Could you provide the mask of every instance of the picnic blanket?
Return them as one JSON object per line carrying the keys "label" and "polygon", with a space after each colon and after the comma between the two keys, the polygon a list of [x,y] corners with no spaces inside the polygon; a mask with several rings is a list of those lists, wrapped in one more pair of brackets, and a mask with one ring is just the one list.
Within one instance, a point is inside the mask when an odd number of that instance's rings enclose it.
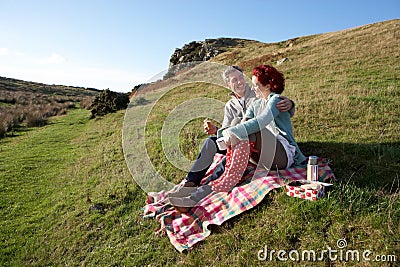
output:
{"label": "picnic blanket", "polygon": [[[229,192],[215,192],[200,201],[186,214],[176,211],[168,202],[165,196],[167,192],[148,193],[153,198],[153,202],[148,204],[143,208],[144,212],[143,218],[155,218],[161,223],[161,227],[156,232],[156,234],[162,234],[166,233],[173,246],[180,252],[191,249],[195,244],[209,236],[211,232],[208,228],[209,225],[220,225],[231,218],[258,205],[271,190],[282,187],[290,180],[301,180],[306,179],[307,173],[306,167],[296,168],[292,168],[276,171],[257,170],[255,165],[249,164],[241,183]],[[319,181],[331,181],[336,179],[326,159],[318,158],[319,172]],[[211,174],[217,163],[222,159],[223,155],[216,155],[213,162],[208,171],[204,180]],[[171,191],[177,190],[182,184],[178,184]]]}

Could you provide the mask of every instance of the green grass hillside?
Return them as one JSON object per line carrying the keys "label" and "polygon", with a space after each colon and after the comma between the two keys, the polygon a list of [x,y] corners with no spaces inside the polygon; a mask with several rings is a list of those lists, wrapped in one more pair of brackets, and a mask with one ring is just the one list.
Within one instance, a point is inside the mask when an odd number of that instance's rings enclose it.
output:
{"label": "green grass hillside", "polygon": [[7,136],[13,136],[21,128],[27,127],[42,126],[47,124],[47,118],[53,116],[65,114],[68,109],[75,108],[76,104],[83,108],[88,108],[97,94],[101,91],[91,88],[76,87],[60,85],[51,85],[40,83],[24,81],[10,78],[0,77],[0,138]]}
{"label": "green grass hillside", "polygon": [[[296,113],[293,119],[294,133],[303,152],[308,155],[314,154],[331,159],[334,171],[339,180],[325,198],[315,202],[287,197],[283,189],[272,191],[259,206],[217,227],[212,227],[212,235],[189,251],[181,254],[176,251],[166,236],[155,236],[154,231],[161,226],[154,220],[144,220],[141,216],[146,194],[135,182],[128,169],[122,150],[122,128],[125,114],[122,110],[90,121],[90,111],[75,108],[65,115],[50,118],[48,125],[40,128],[26,128],[14,137],[0,138],[0,238],[0,266],[254,266],[265,265],[269,262],[257,260],[258,252],[266,247],[270,250],[314,250],[320,252],[328,247],[335,249],[337,240],[346,238],[348,250],[370,251],[370,261],[329,261],[326,256],[322,262],[300,261],[299,266],[394,266],[399,263],[400,219],[400,140],[399,105],[400,99],[399,54],[400,20],[393,20],[342,31],[296,38],[278,43],[268,44],[252,41],[214,57],[213,62],[241,65],[249,76],[251,69],[258,64],[276,64],[278,59],[288,58],[276,68],[283,71],[287,79],[284,94],[296,102]],[[162,97],[145,121],[147,126],[134,134],[137,139],[144,130],[147,153],[155,168],[172,182],[179,182],[186,174],[169,163],[163,152],[160,137],[163,123],[174,107],[194,97],[209,97],[224,101],[228,100],[226,89],[212,84],[194,82],[174,88]],[[194,158],[203,139],[201,117],[188,122],[180,133],[180,145],[186,157]],[[160,85],[168,80],[151,85],[138,95],[147,101],[137,102],[132,108],[139,115],[155,101]],[[272,266],[287,266],[293,263],[275,261]],[[376,256],[393,262],[375,262]],[[146,150],[139,150],[135,154],[145,156]]]}

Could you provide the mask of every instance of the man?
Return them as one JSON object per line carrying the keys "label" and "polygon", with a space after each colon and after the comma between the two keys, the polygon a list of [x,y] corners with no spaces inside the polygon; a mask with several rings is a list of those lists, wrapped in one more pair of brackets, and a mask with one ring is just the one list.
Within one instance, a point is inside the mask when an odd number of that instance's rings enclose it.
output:
{"label": "man", "polygon": [[[227,87],[233,91],[230,94],[232,98],[225,104],[224,112],[224,116],[222,124],[222,129],[238,124],[244,116],[248,107],[251,105],[256,98],[255,94],[246,83],[242,69],[237,66],[230,66],[222,73],[222,77]],[[209,135],[214,135],[207,138],[204,143],[198,156],[185,179],[184,187],[195,187],[199,185],[213,161],[215,154],[218,153],[225,154],[227,151],[219,149],[216,142],[217,138],[215,135],[218,129],[211,121],[205,120],[203,125],[205,133]],[[282,100],[277,104],[277,108],[282,112],[289,111],[292,117],[294,114],[294,103],[288,98],[281,96]],[[223,160],[216,169],[213,174],[213,179],[217,178],[223,173],[224,169],[225,161]]]}

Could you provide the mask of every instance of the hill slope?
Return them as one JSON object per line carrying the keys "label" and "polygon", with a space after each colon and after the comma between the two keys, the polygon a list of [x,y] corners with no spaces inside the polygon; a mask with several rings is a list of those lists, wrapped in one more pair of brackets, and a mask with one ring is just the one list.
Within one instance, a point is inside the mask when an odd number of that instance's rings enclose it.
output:
{"label": "hill slope", "polygon": [[[400,26],[399,20],[393,20],[342,31],[296,38],[278,43],[268,44],[252,41],[242,42],[240,47],[232,48],[227,52],[218,55],[210,61],[230,65],[240,65],[249,77],[253,67],[260,64],[272,64],[284,73],[286,78],[286,88],[283,94],[294,100],[296,104],[296,115],[292,118],[296,137],[300,142],[313,144],[304,148],[306,153],[314,153],[333,159],[336,164],[347,167],[337,170],[338,177],[348,177],[348,169],[357,168],[351,165],[364,166],[363,170],[370,174],[370,160],[368,155],[360,154],[353,150],[383,149],[383,153],[388,155],[392,153],[381,147],[384,144],[396,149],[400,140],[399,107],[400,86],[399,67],[400,47],[398,46]],[[166,88],[186,75],[190,77],[193,72],[189,73],[149,85],[143,89],[142,94],[162,88]],[[400,165],[396,159],[388,168],[379,171],[389,175],[382,179],[376,179],[376,183],[383,185],[391,182]],[[192,99],[191,90],[186,92],[180,88],[175,95],[171,90],[167,102],[179,104],[178,99]],[[227,101],[226,91],[201,85],[203,91],[221,91],[219,100]],[[371,175],[358,174],[357,181],[361,183]],[[345,144],[350,153],[336,151]],[[162,145],[153,153],[157,155],[163,154]],[[157,132],[148,132],[148,137],[153,136],[161,137]],[[173,176],[183,177],[184,173],[177,171]],[[167,116],[168,110],[164,107],[160,112]],[[277,65],[277,60],[287,58],[282,64]],[[161,171],[165,162],[160,160],[159,166]],[[146,148],[150,151],[155,147],[150,145]],[[155,140],[150,137],[149,145]],[[162,116],[155,119],[162,122]],[[163,125],[159,124],[159,132]]]}
{"label": "hill slope", "polygon": [[[50,124],[45,127],[24,132],[20,136],[0,140],[0,187],[2,194],[0,201],[0,265],[9,266],[44,265],[125,266],[216,266],[255,266],[266,264],[257,258],[259,250],[314,251],[321,253],[329,247],[336,250],[338,239],[346,239],[348,251],[372,251],[371,262],[378,256],[400,255],[398,244],[400,217],[399,187],[400,151],[399,107],[400,97],[398,47],[399,19],[337,32],[297,38],[290,41],[271,44],[249,42],[238,48],[231,48],[215,57],[211,61],[243,66],[247,75],[256,64],[273,63],[282,58],[289,58],[278,67],[287,76],[287,87],[284,93],[296,102],[296,113],[293,119],[295,134],[305,154],[315,154],[332,159],[335,173],[340,179],[326,197],[315,203],[287,197],[283,190],[274,190],[260,205],[220,226],[212,228],[212,235],[186,254],[178,254],[165,236],[157,237],[153,231],[160,227],[158,222],[141,218],[145,197],[145,193],[133,182],[122,153],[121,140],[124,112],[119,112],[89,121],[89,111],[76,109],[64,116],[52,118]],[[164,122],[174,107],[195,97],[211,97],[225,102],[227,91],[215,84],[195,83],[180,85],[158,99],[161,87],[171,82],[172,79],[152,84],[137,94],[143,100],[133,102],[130,108],[146,125],[146,142],[148,155],[159,172],[174,182],[180,181],[185,173],[171,165],[164,156],[160,135]],[[205,137],[201,132],[201,118],[188,122],[180,133],[183,153],[189,157],[195,158],[198,145]],[[357,266],[370,264],[362,259],[345,262],[330,259],[326,258],[318,262],[300,261],[299,265],[326,266],[336,265]],[[150,107],[156,99],[157,104],[148,117],[143,118],[143,110]],[[280,262],[274,257],[273,266],[287,266],[288,262]],[[142,131],[131,132],[131,139],[139,138]],[[144,157],[144,149],[135,153]]]}
{"label": "hill slope", "polygon": [[30,127],[35,126],[44,126],[47,122],[47,118],[56,115],[66,114],[67,109],[75,108],[78,104],[82,107],[89,108],[94,97],[99,94],[99,90],[91,88],[74,87],[59,85],[49,85],[40,83],[30,82],[10,78],[0,77],[0,122],[0,138],[10,135],[14,135],[16,130],[22,125]]}
{"label": "hill slope", "polygon": [[1,77],[0,75],[0,91],[24,92],[28,92],[40,94],[60,95],[71,96],[92,96],[97,94],[100,90],[93,88],[88,88],[71,86],[59,85],[52,85],[34,82],[30,82],[11,78]]}

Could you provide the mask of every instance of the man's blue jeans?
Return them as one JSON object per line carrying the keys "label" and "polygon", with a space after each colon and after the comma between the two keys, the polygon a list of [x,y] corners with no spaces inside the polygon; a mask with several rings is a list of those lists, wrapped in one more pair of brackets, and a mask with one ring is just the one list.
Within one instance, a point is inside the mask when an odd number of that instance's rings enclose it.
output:
{"label": "man's blue jeans", "polygon": [[[216,153],[225,154],[227,150],[220,150],[218,147],[216,142],[217,138],[216,136],[212,136],[207,138],[204,143],[198,156],[186,177],[186,181],[195,183],[196,185],[200,185],[201,180],[203,179],[208,169],[211,165],[213,161],[214,157]],[[217,179],[224,171],[226,159],[224,158],[210,177],[206,182]]]}

